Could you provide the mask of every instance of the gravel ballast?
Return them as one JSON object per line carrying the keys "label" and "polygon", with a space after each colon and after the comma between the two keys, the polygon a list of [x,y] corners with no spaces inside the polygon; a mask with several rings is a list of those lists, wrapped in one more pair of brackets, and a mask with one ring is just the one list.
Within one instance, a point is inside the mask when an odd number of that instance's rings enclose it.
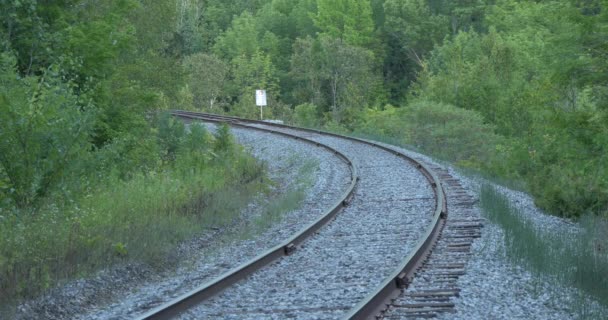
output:
{"label": "gravel ballast", "polygon": [[349,157],[358,168],[360,178],[353,201],[330,223],[301,245],[291,255],[264,268],[182,315],[180,319],[333,319],[340,318],[379,285],[393,272],[399,263],[414,247],[428,226],[435,208],[435,199],[430,183],[412,163],[392,153],[370,145],[341,138],[294,130],[280,129],[333,147]]}

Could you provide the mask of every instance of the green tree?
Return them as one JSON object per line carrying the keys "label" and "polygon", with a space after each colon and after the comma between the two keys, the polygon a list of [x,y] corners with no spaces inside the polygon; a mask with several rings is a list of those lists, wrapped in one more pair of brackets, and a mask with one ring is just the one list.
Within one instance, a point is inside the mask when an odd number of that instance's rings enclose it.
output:
{"label": "green tree", "polygon": [[293,9],[289,15],[290,22],[294,23],[296,28],[297,33],[299,37],[312,36],[318,32],[318,30],[314,23],[314,17],[317,11],[317,0],[300,0],[293,8]]}
{"label": "green tree", "polygon": [[322,87],[325,79],[321,69],[321,46],[319,41],[309,37],[297,39],[294,45],[294,52],[291,58],[291,67],[290,76],[298,82],[292,93],[297,101],[306,101],[313,105],[320,105],[325,104]]}
{"label": "green tree", "polygon": [[389,36],[391,41],[397,44],[409,59],[421,66],[425,57],[435,46],[440,44],[448,31],[447,17],[433,13],[426,3],[426,0],[408,0],[404,1],[388,0],[384,4],[384,9],[386,13],[385,31]]}
{"label": "green tree", "polygon": [[586,212],[603,212],[608,201],[605,190],[606,170],[604,135],[607,129],[602,121],[605,117],[605,101],[601,93],[605,87],[604,76],[595,74],[606,65],[595,59],[602,56],[602,45],[593,42],[606,33],[598,11],[585,5],[581,6],[574,2],[552,1],[544,2],[500,1],[484,16],[488,32],[460,32],[434,50],[418,80],[414,94],[427,100],[452,104],[458,107],[477,111],[483,115],[485,120],[495,125],[498,132],[507,138],[506,143],[497,146],[498,156],[491,166],[492,172],[524,181],[539,205],[557,214],[568,216],[578,216]]}
{"label": "green tree", "polygon": [[315,24],[323,33],[335,38],[343,39],[346,43],[356,46],[361,46],[370,48],[373,42],[374,23],[372,17],[372,10],[370,0],[317,0],[317,14],[314,20]]}
{"label": "green tree", "polygon": [[211,110],[217,107],[223,97],[226,93],[225,89],[228,78],[229,66],[222,60],[211,54],[199,53],[186,57],[184,61],[184,67],[188,74],[188,82],[190,89],[194,96],[195,107],[200,108],[205,107]]}
{"label": "green tree", "polygon": [[66,9],[75,5],[78,1],[73,0],[53,1],[23,0],[24,1],[0,0],[0,29],[2,36],[3,51],[11,51],[15,53],[17,61],[17,70],[23,75],[39,74],[52,63],[56,63],[59,58],[65,51],[65,43],[68,39],[62,32],[70,22],[74,22],[75,18],[74,12]]}
{"label": "green tree", "polygon": [[276,35],[269,31],[259,34],[259,22],[250,12],[245,12],[233,20],[232,26],[221,35],[215,45],[215,50],[219,57],[229,61],[230,67],[229,81],[227,85],[227,91],[232,102],[231,110],[236,114],[250,117],[254,116],[253,101],[253,95],[256,89],[266,89],[269,96],[269,103],[273,103],[280,93],[279,79],[277,69],[273,61],[280,51],[280,41]]}
{"label": "green tree", "polygon": [[243,55],[249,57],[253,56],[259,49],[258,33],[256,20],[248,11],[233,20],[231,27],[218,38],[214,50],[220,57],[230,59]]}
{"label": "green tree", "polygon": [[386,46],[386,53],[383,66],[385,77],[385,84],[391,92],[392,98],[397,102],[405,96],[408,88],[415,79],[417,74],[422,68],[425,59],[434,47],[441,44],[444,38],[449,33],[447,17],[432,11],[425,0],[408,0],[404,1],[388,0],[384,4],[385,20],[383,28],[384,42]]}
{"label": "green tree", "polygon": [[370,100],[370,93],[377,80],[373,70],[373,55],[368,51],[362,48],[346,44],[343,40],[323,35],[320,39],[314,40],[310,38],[296,42],[295,51],[292,57],[292,73],[301,83],[300,90],[302,96],[308,97],[313,104],[317,104],[327,110],[331,111],[332,117],[339,122],[345,121],[353,111],[364,107]]}
{"label": "green tree", "polygon": [[269,56],[259,51],[249,58],[243,55],[239,56],[232,60],[231,71],[233,77],[232,86],[233,93],[237,98],[237,102],[231,108],[232,111],[239,115],[250,117],[254,117],[257,113],[255,107],[254,94],[256,89],[263,89],[267,91],[268,101],[269,105],[273,105],[279,92],[279,86],[275,68]]}

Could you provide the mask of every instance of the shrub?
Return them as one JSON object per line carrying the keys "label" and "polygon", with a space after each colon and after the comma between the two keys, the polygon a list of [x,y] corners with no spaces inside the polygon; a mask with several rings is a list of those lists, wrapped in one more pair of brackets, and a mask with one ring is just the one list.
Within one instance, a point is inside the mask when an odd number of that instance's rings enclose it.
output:
{"label": "shrub", "polygon": [[42,78],[31,76],[20,78],[14,69],[15,59],[2,53],[0,68],[0,167],[0,186],[1,198],[8,197],[22,208],[33,204],[56,187],[63,180],[69,180],[80,174],[73,171],[90,147],[89,136],[92,130],[92,107],[82,105],[69,86],[61,82],[57,71],[53,69],[47,70]]}
{"label": "shrub", "polygon": [[448,104],[438,103],[427,101],[417,101],[401,108],[395,108],[389,105],[382,110],[370,109],[366,110],[358,129],[361,133],[383,139],[388,138],[394,143],[399,143],[412,146],[421,151],[443,159],[453,161],[461,165],[480,168],[492,160],[496,148],[504,139],[494,132],[494,127],[484,122],[482,116],[475,111],[458,108]]}
{"label": "shrub", "polygon": [[179,120],[167,113],[163,113],[159,118],[158,125],[158,132],[157,134],[159,145],[166,159],[174,159],[177,152],[181,145],[186,132],[183,122]]}
{"label": "shrub", "polygon": [[433,155],[459,163],[480,166],[492,158],[493,151],[500,139],[494,132],[494,127],[484,122],[482,116],[475,111],[458,108],[451,105],[426,101],[419,101],[404,107],[401,117],[407,130],[405,137],[406,143],[413,145],[420,149]]}
{"label": "shrub", "polygon": [[320,117],[318,113],[318,108],[314,104],[308,103],[298,105],[294,109],[294,122],[298,125],[304,127],[312,128],[321,126],[319,121]]}

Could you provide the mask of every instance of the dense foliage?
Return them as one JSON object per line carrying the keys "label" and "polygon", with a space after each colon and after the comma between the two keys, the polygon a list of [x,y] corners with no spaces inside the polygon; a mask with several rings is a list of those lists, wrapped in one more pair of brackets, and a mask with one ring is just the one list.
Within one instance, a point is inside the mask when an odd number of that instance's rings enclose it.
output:
{"label": "dense foliage", "polygon": [[320,0],[196,1],[178,1],[184,23],[177,33],[184,49],[179,50],[192,80],[180,89],[184,107],[256,117],[251,91],[262,87],[270,93],[270,106],[265,114],[305,125],[382,135],[468,167],[479,169],[497,177],[518,181],[535,196],[539,205],[558,215],[577,217],[586,212],[606,215],[608,208],[608,162],[606,156],[608,125],[608,75],[607,69],[608,3],[604,0],[529,1],[495,0],[438,1],[434,0]]}
{"label": "dense foliage", "polygon": [[[223,127],[214,136],[199,126],[187,127],[161,111],[178,107],[185,87],[194,82],[199,89],[201,81],[185,71],[200,63],[217,62],[215,78],[219,78],[224,70],[224,63],[210,55],[186,55],[191,49],[184,47],[184,13],[177,10],[175,1],[145,1],[125,0],[79,1],[0,0],[0,315],[6,302],[21,297],[30,297],[64,279],[91,272],[118,262],[143,262],[157,265],[165,262],[180,241],[187,240],[210,227],[229,223],[239,208],[265,187],[264,167],[234,143],[228,129]],[[195,91],[206,99],[213,99],[217,89]]]}

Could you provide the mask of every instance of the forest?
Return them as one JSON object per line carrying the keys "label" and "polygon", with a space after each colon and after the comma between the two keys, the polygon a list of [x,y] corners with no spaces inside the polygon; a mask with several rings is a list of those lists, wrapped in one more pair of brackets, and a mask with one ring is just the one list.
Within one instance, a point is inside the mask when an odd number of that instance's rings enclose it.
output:
{"label": "forest", "polygon": [[[256,118],[260,115],[253,97],[257,88],[268,92],[266,118],[400,144],[532,193],[538,206],[552,214],[575,219],[588,214],[608,218],[608,0],[555,0],[539,1],[491,0],[0,0],[0,299],[29,296],[47,288],[62,279],[96,270],[112,260],[139,259],[154,262],[175,244],[200,231],[192,223],[204,218],[193,213],[221,194],[237,192],[244,202],[265,187],[265,168],[236,144],[226,127],[213,134],[196,125],[190,130],[164,112],[175,108]],[[151,227],[162,237],[145,238]]]}

